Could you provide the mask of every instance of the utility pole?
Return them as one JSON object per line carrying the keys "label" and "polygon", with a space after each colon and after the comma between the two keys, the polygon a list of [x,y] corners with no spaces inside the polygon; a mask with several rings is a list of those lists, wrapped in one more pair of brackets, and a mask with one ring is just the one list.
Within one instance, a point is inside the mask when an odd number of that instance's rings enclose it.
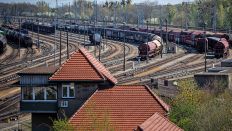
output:
{"label": "utility pole", "polygon": [[67,50],[67,59],[69,59],[69,54],[68,41],[69,43],[68,39],[69,41],[68,34],[68,30],[66,31],[67,39],[67,44],[66,42],[67,46],[66,44],[67,48],[66,46]]}
{"label": "utility pole", "polygon": [[37,45],[38,43],[38,48],[40,48],[40,41],[39,32],[40,34],[39,29],[40,31],[39,26],[39,18],[38,20],[37,33],[37,43],[38,41]]}
{"label": "utility pole", "polygon": [[105,42],[103,44],[103,52],[105,49],[107,37],[106,39],[106,30],[105,32],[106,25],[106,21],[104,17],[103,22],[104,26],[103,24],[104,30],[103,28],[104,32],[104,38]]}
{"label": "utility pole", "polygon": [[62,44],[61,46],[62,40],[62,34],[60,30],[60,55],[59,64],[61,67],[61,57],[62,53],[61,55],[61,50]]}
{"label": "utility pole", "polygon": [[162,23],[162,19],[160,17],[160,28],[161,32],[160,30],[161,43],[162,47],[161,56],[161,59],[164,51],[163,36],[162,38],[163,34]]}
{"label": "utility pole", "polygon": [[205,51],[205,72],[207,72],[207,62],[206,58],[207,50],[207,45],[208,43],[206,39],[206,34],[205,29],[206,23],[204,23],[204,37]]}
{"label": "utility pole", "polygon": [[84,23],[84,47],[86,45],[85,40],[86,42],[85,34],[86,36],[86,30],[85,32],[86,28],[85,25],[85,21],[83,21]]}
{"label": "utility pole", "polygon": [[21,45],[21,41],[20,37],[21,33],[21,19],[19,17],[18,21],[19,19],[19,57],[20,59],[20,55]]}
{"label": "utility pole", "polygon": [[146,54],[146,61],[148,64],[149,60],[148,47],[149,46],[148,43],[149,39],[148,28],[148,20],[146,21],[147,23],[146,22],[147,28],[147,41]]}
{"label": "utility pole", "polygon": [[[162,31],[162,5],[160,5],[160,19],[159,17],[160,23],[160,27],[159,27]],[[162,38],[162,37],[161,36],[161,38]]]}
{"label": "utility pole", "polygon": [[217,13],[217,7],[216,3],[217,5],[216,0],[213,0],[212,5],[213,3],[212,8],[212,15],[213,19],[212,17],[213,21],[213,31],[215,34],[216,30],[217,16],[217,15],[216,11]]}
{"label": "utility pole", "polygon": [[168,43],[168,23],[167,18],[165,19],[166,25],[166,49],[167,51]]}
{"label": "utility pole", "polygon": [[[67,28],[66,32],[67,38],[67,44],[66,42],[67,46],[66,44],[67,48],[66,46],[67,50],[67,59],[69,59],[69,47],[68,49],[69,45],[68,46],[69,43],[68,30]],[[70,23],[69,27],[71,24],[71,19],[70,6],[70,1],[69,3],[69,20],[70,18],[69,25]],[[71,29],[71,28],[70,27],[70,29]]]}
{"label": "utility pole", "polygon": [[125,72],[126,68],[126,56],[125,49],[126,51],[125,42],[125,38],[126,34],[125,29],[126,24],[127,23],[123,22],[123,26],[124,38],[124,44],[123,42],[124,46],[124,56],[123,54],[124,58],[123,65],[123,69]]}
{"label": "utility pole", "polygon": [[[54,47],[54,66],[56,66],[56,31],[57,33],[56,29],[57,31],[58,18],[57,20],[58,15],[57,17],[58,9],[58,1],[56,0],[56,11],[54,12],[56,12],[55,16],[56,14],[55,23],[55,31],[54,38],[55,42]],[[60,46],[60,48],[61,48],[61,47]]]}
{"label": "utility pole", "polygon": [[116,9],[117,5],[115,1],[114,6],[114,27],[116,27]]}
{"label": "utility pole", "polygon": [[99,62],[101,59],[101,42],[100,40],[99,47]]}
{"label": "utility pole", "polygon": [[188,15],[189,11],[188,6],[188,2],[182,2],[182,5],[184,9],[185,19],[185,31],[188,31]]}

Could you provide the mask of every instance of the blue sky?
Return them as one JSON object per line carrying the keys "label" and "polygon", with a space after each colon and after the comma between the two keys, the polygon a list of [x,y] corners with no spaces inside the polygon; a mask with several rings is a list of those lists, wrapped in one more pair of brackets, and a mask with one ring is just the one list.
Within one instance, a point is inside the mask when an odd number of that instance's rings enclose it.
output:
{"label": "blue sky", "polygon": [[[165,4],[169,3],[173,4],[180,3],[184,1],[194,1],[192,0],[155,0],[158,1],[159,4]],[[35,2],[39,0],[0,0],[0,2],[9,3],[14,2],[12,3],[24,2],[37,3]],[[72,0],[58,0],[58,3],[65,3],[63,4],[68,3],[74,1]],[[55,5],[55,1],[57,0],[43,0],[47,2],[49,2],[51,5]],[[138,3],[138,2],[142,2],[145,0],[132,0],[132,1]],[[97,0],[100,2],[103,2],[107,0]],[[152,1],[156,1],[154,0],[149,0]],[[108,0],[109,1],[111,0]]]}

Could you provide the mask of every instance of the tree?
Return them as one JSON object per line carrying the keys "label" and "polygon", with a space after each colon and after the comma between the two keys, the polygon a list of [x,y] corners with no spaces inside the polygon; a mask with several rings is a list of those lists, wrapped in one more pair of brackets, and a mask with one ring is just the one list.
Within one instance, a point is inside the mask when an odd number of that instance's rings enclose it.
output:
{"label": "tree", "polygon": [[41,13],[41,15],[47,15],[45,13],[49,12],[49,4],[44,1],[38,1],[36,4],[38,8],[38,13]]}
{"label": "tree", "polygon": [[179,126],[186,130],[189,130],[191,126],[192,122],[191,118],[194,112],[196,112],[197,109],[203,101],[205,101],[208,97],[207,93],[204,92],[197,89],[197,86],[194,80],[192,79],[188,79],[179,82],[178,89],[180,90],[180,94],[176,96],[176,97],[172,102],[172,109],[169,116],[171,120]]}
{"label": "tree", "polygon": [[[178,89],[180,90],[180,94],[175,97],[171,103],[172,107],[171,111],[169,115],[170,119],[179,126],[185,130],[198,131],[217,131],[232,130],[232,120],[231,122],[232,114],[232,91],[229,90],[221,91],[224,90],[224,85],[219,82],[215,82],[218,84],[213,84],[214,82],[210,85],[210,87],[203,88],[197,87],[193,79],[188,79],[179,82]],[[217,88],[214,87],[214,91],[207,90],[212,88],[211,85],[216,85]]]}
{"label": "tree", "polygon": [[212,99],[203,104],[197,110],[192,116],[192,123],[191,130],[196,131],[227,131],[232,130],[232,119],[231,121],[232,115],[232,104],[231,102],[232,98],[232,94],[230,90],[227,90],[226,92],[217,97],[215,97]]}
{"label": "tree", "polygon": [[63,118],[65,119],[61,119],[53,120],[53,130],[56,131],[66,131],[64,130],[69,131],[74,131],[74,129],[72,125],[70,125],[67,118]]}
{"label": "tree", "polygon": [[170,4],[168,4],[167,7],[167,11],[168,23],[171,24],[175,15],[177,12],[177,11],[176,7]]}

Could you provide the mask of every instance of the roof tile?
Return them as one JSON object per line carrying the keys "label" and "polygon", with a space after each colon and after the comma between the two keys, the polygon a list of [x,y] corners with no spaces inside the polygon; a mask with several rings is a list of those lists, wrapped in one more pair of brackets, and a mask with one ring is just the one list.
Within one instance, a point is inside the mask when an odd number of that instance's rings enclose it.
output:
{"label": "roof tile", "polygon": [[184,130],[180,128],[176,125],[170,121],[162,115],[157,112],[149,118],[139,126],[139,130],[146,131],[182,131]]}
{"label": "roof tile", "polygon": [[75,52],[71,55],[70,59],[67,60],[51,78],[50,76],[50,80],[55,81],[64,80],[62,81],[67,81],[90,80],[97,80],[95,81],[102,80],[108,80],[114,84],[118,83],[117,82],[117,79],[105,68],[101,62],[100,62],[88,52],[85,48],[81,47],[80,49]]}
{"label": "roof tile", "polygon": [[[91,130],[91,126],[106,126],[104,121],[108,120],[110,126],[117,130],[124,131],[136,129],[138,126],[150,117],[156,112],[158,112],[164,116],[167,112],[166,107],[161,102],[160,104],[161,99],[159,100],[150,92],[146,86],[114,86],[114,87],[102,90],[96,91],[82,107],[71,117],[69,121],[75,128],[79,129],[84,128],[84,130]],[[97,122],[99,123],[94,123],[93,121]]]}

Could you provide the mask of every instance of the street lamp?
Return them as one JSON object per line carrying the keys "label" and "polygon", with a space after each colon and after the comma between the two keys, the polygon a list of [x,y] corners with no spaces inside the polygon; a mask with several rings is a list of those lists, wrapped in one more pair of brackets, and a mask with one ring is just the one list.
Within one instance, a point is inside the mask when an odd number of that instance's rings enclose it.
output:
{"label": "street lamp", "polygon": [[126,34],[125,29],[126,24],[127,23],[123,22],[123,26],[124,38],[124,60],[123,69],[125,72],[126,68],[126,57],[125,59],[126,55],[125,50],[126,49],[125,44],[125,38]]}

